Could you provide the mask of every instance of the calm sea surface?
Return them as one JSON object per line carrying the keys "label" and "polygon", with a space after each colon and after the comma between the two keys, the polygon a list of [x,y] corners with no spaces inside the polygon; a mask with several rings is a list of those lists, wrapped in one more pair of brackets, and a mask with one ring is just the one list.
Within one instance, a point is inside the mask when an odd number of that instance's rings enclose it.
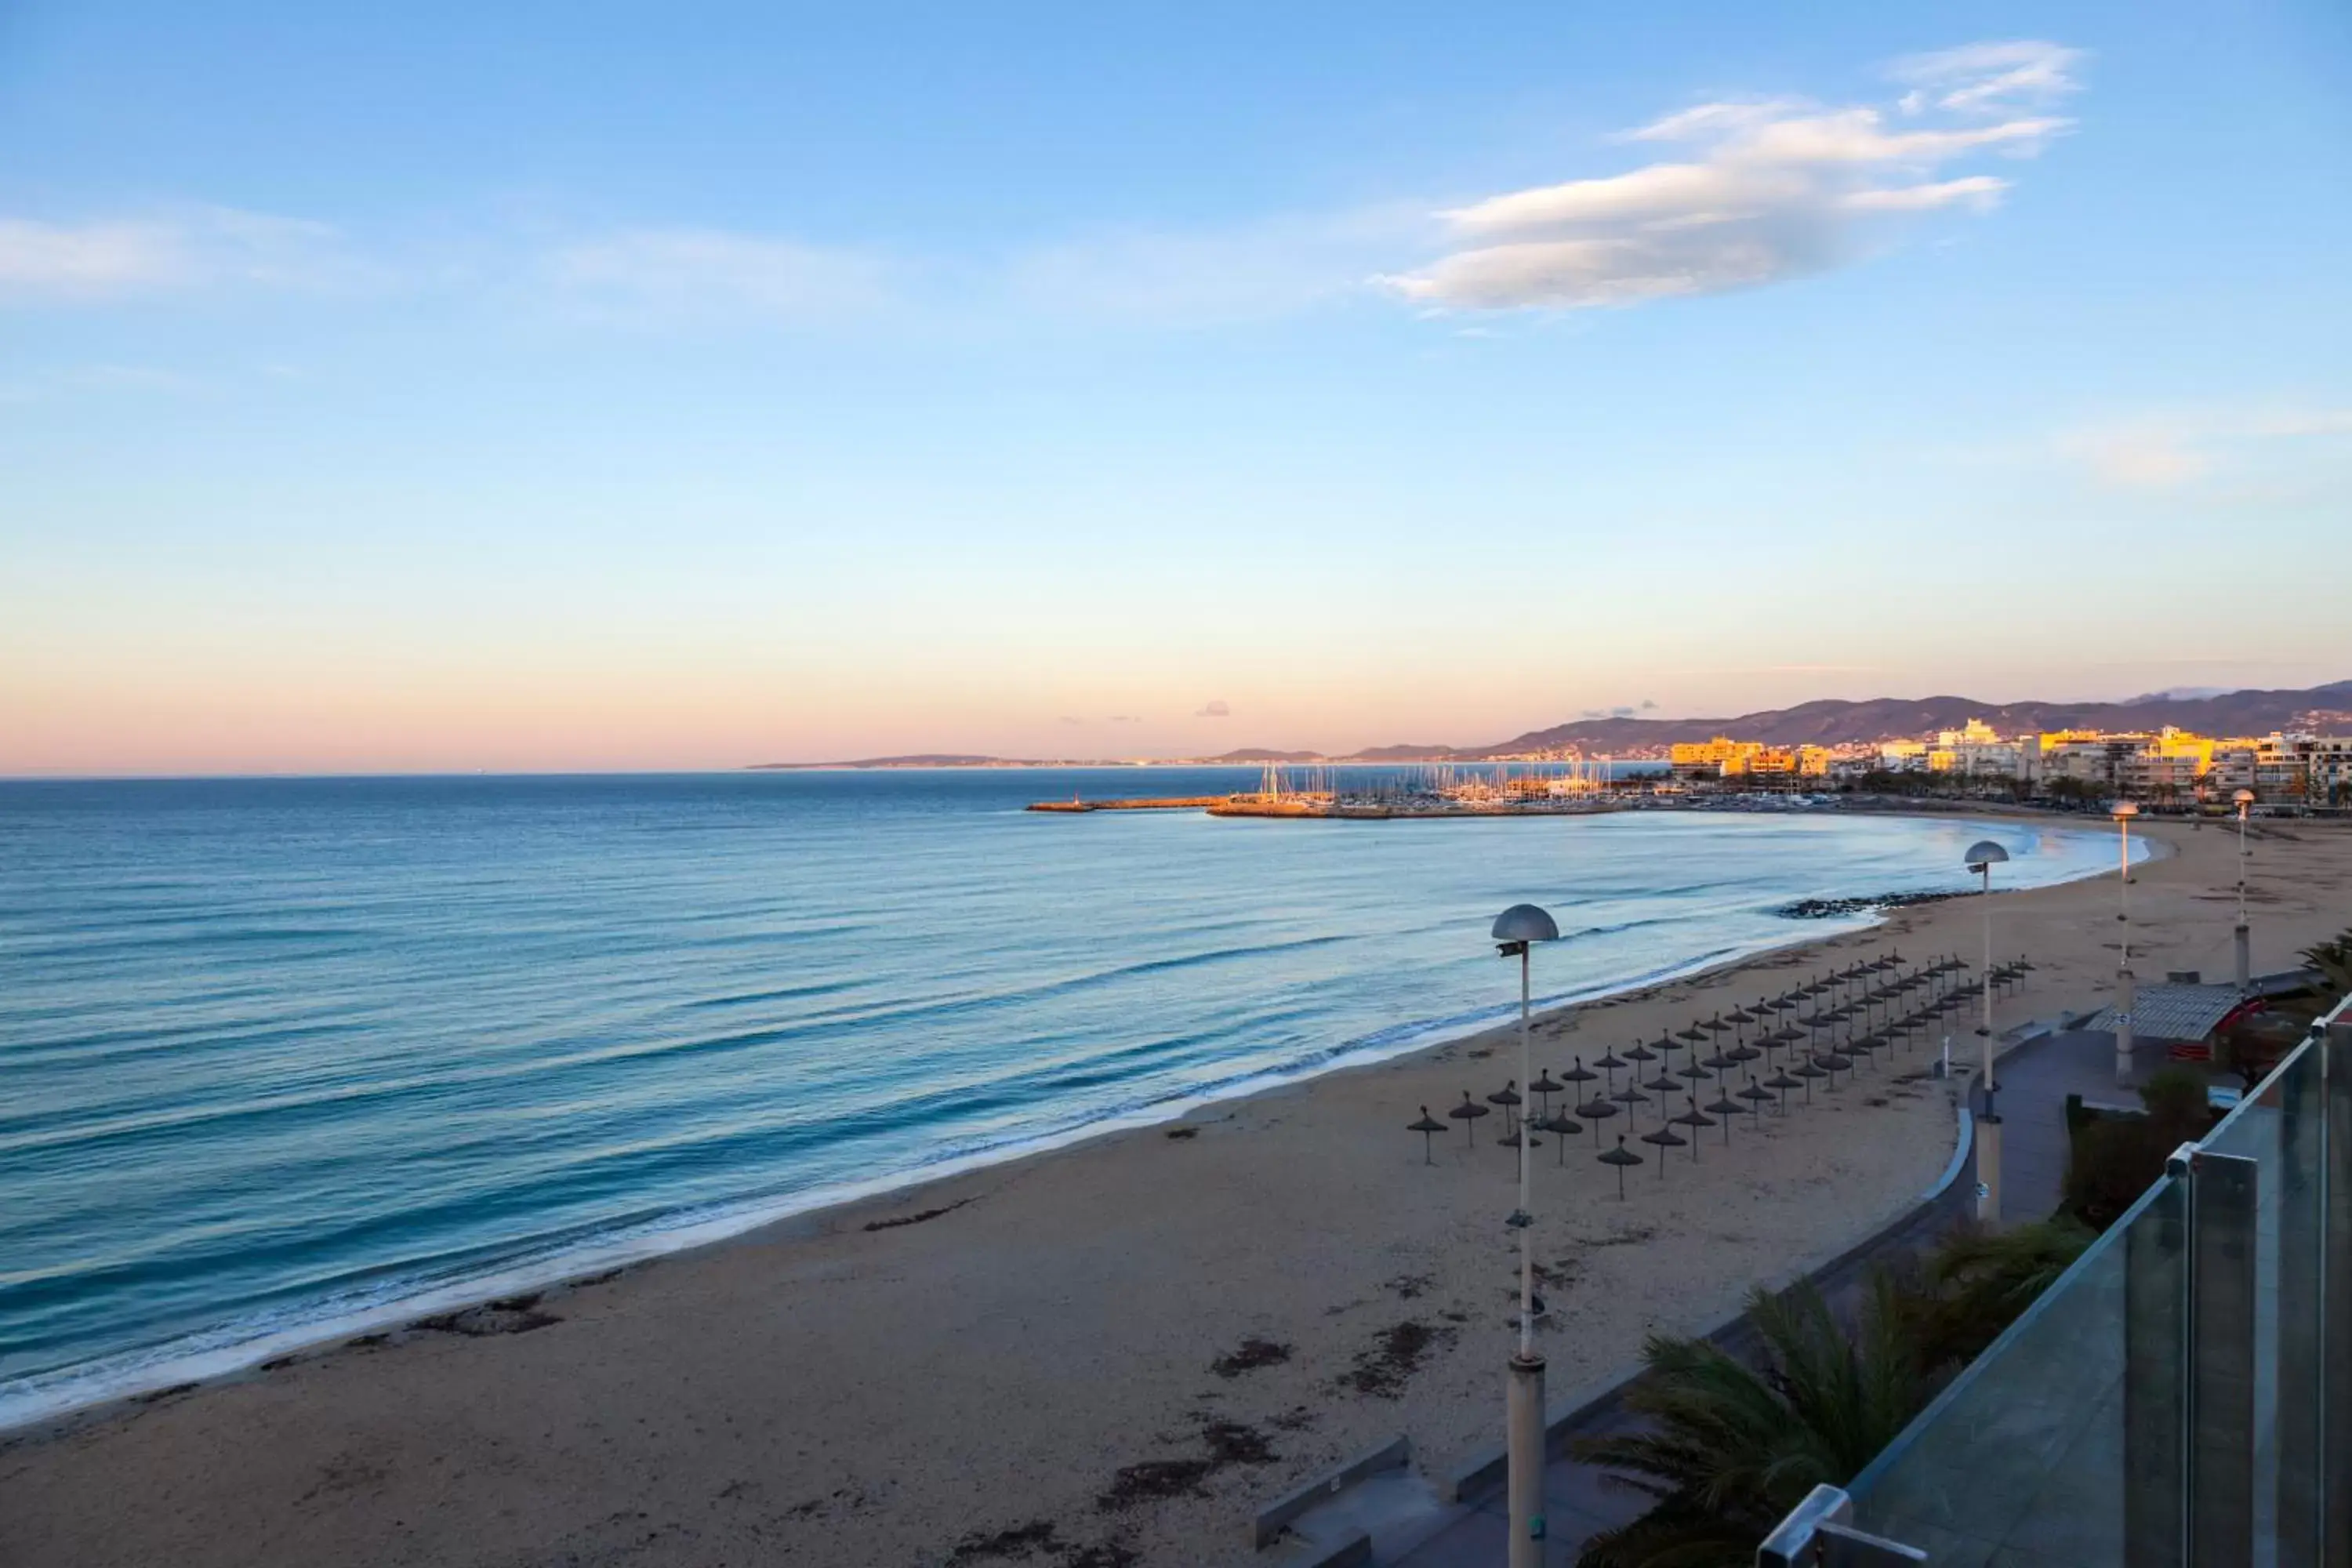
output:
{"label": "calm sea surface", "polygon": [[[713,1235],[795,1208],[1460,1031],[1511,1009],[1515,986],[1485,939],[1494,911],[1523,898],[1549,905],[1569,939],[1538,955],[1538,988],[1554,1000],[1614,989],[1829,929],[1771,913],[1791,899],[1961,886],[1960,853],[1985,825],[1819,816],[1655,815],[1471,823],[1278,823],[1160,814],[1024,815],[1034,797],[1253,788],[1254,772],[1105,772],[0,784],[0,1420],[222,1369],[301,1339]],[[2009,885],[2045,884],[2105,868],[2105,837],[2005,826]]]}

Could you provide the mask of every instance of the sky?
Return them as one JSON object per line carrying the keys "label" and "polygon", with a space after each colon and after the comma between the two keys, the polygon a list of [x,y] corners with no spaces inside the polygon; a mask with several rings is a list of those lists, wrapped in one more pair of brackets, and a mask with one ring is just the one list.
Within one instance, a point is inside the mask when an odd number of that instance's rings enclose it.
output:
{"label": "sky", "polygon": [[931,751],[1048,757],[1201,756],[1240,746],[1475,745],[1590,714],[1729,714],[1821,697],[2116,698],[2170,686],[2303,686],[2352,676],[2352,15],[2338,4],[1415,5],[405,5],[0,0],[0,774],[701,768]]}

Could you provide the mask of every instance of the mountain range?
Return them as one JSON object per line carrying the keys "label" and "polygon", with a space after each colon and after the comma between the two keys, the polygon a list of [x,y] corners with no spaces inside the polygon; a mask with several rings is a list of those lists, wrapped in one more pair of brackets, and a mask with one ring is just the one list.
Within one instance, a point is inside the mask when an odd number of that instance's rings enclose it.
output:
{"label": "mountain range", "polygon": [[[2210,694],[2203,689],[2178,689],[2120,701],[2026,701],[1999,705],[1957,696],[1854,700],[1827,700],[1728,717],[1656,719],[1622,716],[1580,720],[1528,732],[1486,747],[1459,748],[1431,744],[1394,744],[1339,756],[1314,752],[1244,748],[1194,762],[1255,765],[1265,763],[1479,761],[1566,750],[1590,756],[1639,757],[1662,755],[1674,743],[1727,735],[1780,746],[1822,745],[1930,737],[1979,718],[2005,735],[2065,729],[2136,731],[2172,726],[2214,736],[2260,735],[2281,730],[2352,729],[2352,679],[2301,689],[2250,689]],[[924,754],[826,764],[760,764],[771,768],[813,765],[877,767],[1048,765],[1040,761],[961,754]]]}
{"label": "mountain range", "polygon": [[2121,702],[2037,701],[1995,704],[1956,696],[1848,700],[1827,700],[1732,717],[1667,720],[1615,717],[1581,721],[1531,731],[1493,747],[1455,755],[1486,757],[1570,746],[1591,753],[1623,755],[1722,734],[1783,746],[1925,738],[1979,718],[2004,735],[2069,728],[2133,732],[2173,726],[2213,736],[2259,735],[2284,729],[2318,728],[2352,722],[2352,679],[2304,689],[2251,689],[2205,696],[2161,693]]}

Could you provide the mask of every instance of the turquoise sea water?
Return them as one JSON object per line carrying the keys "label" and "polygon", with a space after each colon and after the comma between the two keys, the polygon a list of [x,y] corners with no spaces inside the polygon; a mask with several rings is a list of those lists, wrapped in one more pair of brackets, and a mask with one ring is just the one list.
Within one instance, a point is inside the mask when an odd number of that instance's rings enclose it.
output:
{"label": "turquoise sea water", "polygon": [[1831,929],[1771,912],[1792,899],[1963,886],[1962,847],[1989,832],[2011,847],[2008,885],[2038,885],[2105,868],[2106,837],[2029,826],[1822,815],[1653,814],[1464,823],[1283,823],[1167,814],[1027,815],[1032,798],[1252,788],[1255,773],[1104,771],[0,784],[0,1422],[224,1369],[299,1342],[702,1238],[849,1194],[1431,1040],[1508,1013],[1516,987],[1485,938],[1493,912],[1525,898],[1551,907],[1567,939],[1539,955],[1538,990],[1554,1001],[1619,988]]}

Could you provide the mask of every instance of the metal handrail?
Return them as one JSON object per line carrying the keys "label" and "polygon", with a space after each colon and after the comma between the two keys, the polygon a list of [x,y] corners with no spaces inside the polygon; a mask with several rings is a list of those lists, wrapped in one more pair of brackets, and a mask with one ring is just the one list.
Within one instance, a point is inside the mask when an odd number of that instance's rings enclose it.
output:
{"label": "metal handrail", "polygon": [[[1781,1568],[1799,1563],[1925,1562],[1926,1556],[1898,1543],[1862,1535],[1851,1527],[1853,1495],[1866,1494],[1981,1376],[1988,1375],[2011,1346],[2048,1312],[2180,1177],[2177,1160],[2056,1279],[1976,1358],[1961,1370],[1844,1489],[1821,1486],[1782,1521],[1758,1551],[1759,1568]],[[2229,1133],[2301,1058],[2325,1040],[2332,1027],[2352,1028],[2352,993],[2313,1022],[2304,1038],[2197,1143],[2184,1146],[2186,1155],[2202,1151]]]}

